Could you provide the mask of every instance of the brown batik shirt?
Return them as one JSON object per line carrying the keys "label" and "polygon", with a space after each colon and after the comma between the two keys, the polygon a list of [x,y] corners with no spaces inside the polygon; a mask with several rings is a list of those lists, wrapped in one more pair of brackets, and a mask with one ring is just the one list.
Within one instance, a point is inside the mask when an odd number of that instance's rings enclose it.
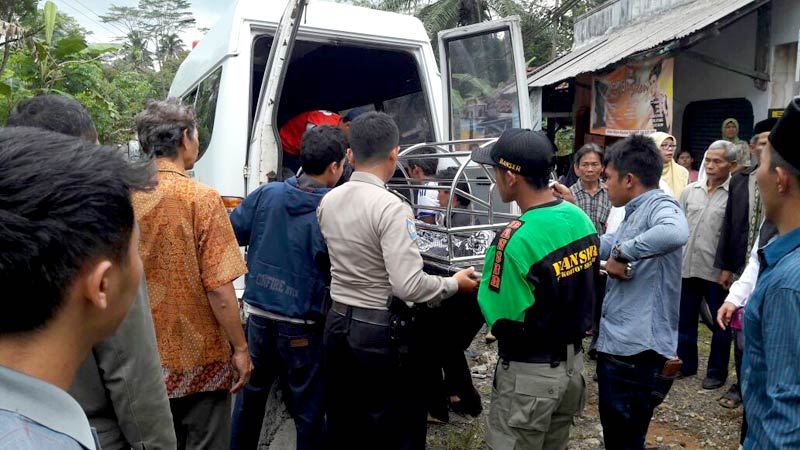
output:
{"label": "brown batik shirt", "polygon": [[230,360],[231,354],[227,336],[217,321],[209,303],[207,293],[234,280],[246,272],[246,267],[220,195],[213,189],[189,178],[186,171],[166,159],[157,159],[159,185],[153,192],[133,194],[133,202],[141,233],[139,250],[144,266],[160,356],[169,398],[179,398],[195,393],[229,389],[236,375]]}

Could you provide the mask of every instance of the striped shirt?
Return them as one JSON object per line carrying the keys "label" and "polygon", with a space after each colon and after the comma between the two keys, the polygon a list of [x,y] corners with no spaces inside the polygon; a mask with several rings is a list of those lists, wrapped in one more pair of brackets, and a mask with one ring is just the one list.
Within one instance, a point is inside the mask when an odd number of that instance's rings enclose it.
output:
{"label": "striped shirt", "polygon": [[761,271],[755,290],[745,309],[744,321],[745,345],[742,388],[749,429],[744,449],[800,449],[800,336],[798,332],[800,328],[800,227],[781,236],[759,251]]}

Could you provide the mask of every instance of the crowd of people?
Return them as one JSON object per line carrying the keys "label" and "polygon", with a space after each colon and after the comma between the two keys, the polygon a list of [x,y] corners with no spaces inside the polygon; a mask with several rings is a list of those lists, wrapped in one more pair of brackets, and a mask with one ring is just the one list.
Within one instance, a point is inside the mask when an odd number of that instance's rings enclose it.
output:
{"label": "crowd of people", "polygon": [[[455,226],[477,224],[478,218],[464,212],[438,218],[436,211],[448,205],[468,208],[469,198],[439,188],[431,178],[453,179],[454,169],[438,170],[438,159],[412,158],[404,168],[419,191],[416,211],[403,195],[386,188],[399,164],[399,131],[388,114],[362,111],[344,116],[316,112],[293,119],[300,136],[283,157],[301,170],[284,181],[262,184],[229,213],[218,192],[188,176],[200,153],[194,110],[177,100],[151,101],[136,118],[136,130],[146,161],[136,162],[100,143],[91,118],[79,101],[47,94],[17,104],[0,136],[0,280],[8,289],[0,322],[0,449],[257,449],[270,390],[277,379],[296,427],[296,449],[425,449],[427,420],[446,420],[447,408],[480,415],[480,396],[471,384],[463,350],[485,320],[498,351],[485,437],[488,449],[566,449],[574,416],[582,412],[587,398],[583,340],[590,329],[605,449],[643,449],[651,417],[676,380],[698,372],[698,316],[703,302],[717,318],[703,388],[718,389],[726,383],[732,341],[738,382],[719,399],[723,407],[745,406],[741,440],[746,449],[800,448],[800,343],[795,334],[800,327],[800,153],[793,147],[800,124],[800,97],[793,100],[780,120],[759,122],[748,150],[733,119],[723,122],[723,138],[707,146],[696,181],[682,164],[691,163],[669,133],[626,137],[605,150],[589,143],[574,155],[575,183],[570,186],[550,180],[556,160],[553,143],[542,133],[510,128],[491,146],[471,152],[471,161],[492,168],[502,202],[515,202],[523,213],[498,231],[482,267],[435,275],[426,272],[418,244],[417,220]],[[244,328],[233,281],[245,274]],[[468,192],[469,185],[456,183],[457,192]]]}

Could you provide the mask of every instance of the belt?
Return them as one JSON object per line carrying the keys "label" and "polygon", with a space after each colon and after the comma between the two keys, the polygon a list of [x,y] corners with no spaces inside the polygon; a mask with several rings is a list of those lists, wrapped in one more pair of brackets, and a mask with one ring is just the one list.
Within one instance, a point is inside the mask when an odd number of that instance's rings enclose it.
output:
{"label": "belt", "polygon": [[[564,346],[555,356],[551,350],[532,350],[520,351],[516,349],[509,350],[508,346],[504,345],[500,340],[498,349],[501,358],[510,361],[529,363],[550,363],[562,361],[567,361],[569,357],[567,350],[568,346]],[[577,355],[582,349],[581,340],[570,345],[575,349],[573,355]]]}
{"label": "belt", "polygon": [[331,307],[331,311],[341,316],[354,320],[380,326],[388,326],[390,322],[392,314],[387,310],[380,310],[348,305],[334,301]]}
{"label": "belt", "polygon": [[615,360],[635,366],[640,365],[651,365],[661,367],[667,360],[667,358],[652,350],[648,350],[634,355],[626,356],[608,354],[599,352],[600,356],[610,357]]}

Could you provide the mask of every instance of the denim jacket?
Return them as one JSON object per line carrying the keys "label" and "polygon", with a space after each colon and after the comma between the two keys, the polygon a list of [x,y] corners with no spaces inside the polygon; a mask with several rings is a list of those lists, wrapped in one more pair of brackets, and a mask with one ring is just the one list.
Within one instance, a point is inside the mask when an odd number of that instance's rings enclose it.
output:
{"label": "denim jacket", "polygon": [[601,236],[600,258],[607,261],[613,247],[619,244],[622,254],[630,260],[634,268],[633,278],[626,281],[609,278],[602,310],[597,348],[599,352],[623,356],[631,356],[651,349],[668,358],[676,354],[680,303],[682,249],[688,240],[688,225],[684,214],[677,201],[660,190],[651,190],[631,200],[625,207],[625,219],[615,233]]}

